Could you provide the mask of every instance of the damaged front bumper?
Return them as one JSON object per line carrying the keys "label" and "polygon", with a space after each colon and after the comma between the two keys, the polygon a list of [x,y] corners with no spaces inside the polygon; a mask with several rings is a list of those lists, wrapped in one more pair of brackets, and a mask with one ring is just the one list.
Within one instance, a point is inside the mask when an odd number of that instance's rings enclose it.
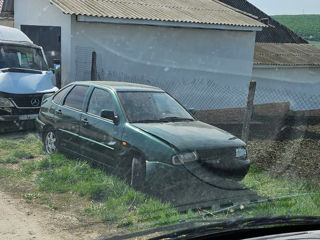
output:
{"label": "damaged front bumper", "polygon": [[210,184],[217,181],[217,179],[226,179],[230,180],[239,181],[243,179],[247,173],[250,167],[251,161],[248,159],[241,160],[237,159],[237,161],[232,161],[233,163],[228,168],[222,164],[216,163],[208,165],[207,162],[197,161],[177,166],[161,162],[151,162],[147,161],[146,167],[146,180],[150,182],[157,181],[161,180],[167,183],[174,182],[188,181],[189,179],[196,178],[202,181],[204,181]]}
{"label": "damaged front bumper", "polygon": [[0,121],[8,122],[19,121],[35,120],[37,118],[38,114],[28,114],[24,115],[0,115]]}
{"label": "damaged front bumper", "polygon": [[3,112],[5,111],[0,112],[0,133],[5,133],[14,131],[29,130],[33,130],[35,126],[35,119],[37,118],[38,114],[36,110],[29,111],[25,112],[20,110],[17,112],[12,112],[11,114],[8,112]]}

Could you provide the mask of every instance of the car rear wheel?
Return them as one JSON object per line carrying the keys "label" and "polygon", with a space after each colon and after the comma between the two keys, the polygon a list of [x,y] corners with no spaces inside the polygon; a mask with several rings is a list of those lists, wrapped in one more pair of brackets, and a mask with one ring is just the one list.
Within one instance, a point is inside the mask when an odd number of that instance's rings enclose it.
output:
{"label": "car rear wheel", "polygon": [[57,146],[57,142],[58,140],[54,130],[51,128],[50,128],[45,132],[44,137],[44,149],[47,154],[49,154],[54,153],[58,151]]}
{"label": "car rear wheel", "polygon": [[145,182],[146,174],[146,161],[139,155],[134,155],[132,159],[131,170],[131,186],[135,188],[139,188],[139,189],[143,187]]}

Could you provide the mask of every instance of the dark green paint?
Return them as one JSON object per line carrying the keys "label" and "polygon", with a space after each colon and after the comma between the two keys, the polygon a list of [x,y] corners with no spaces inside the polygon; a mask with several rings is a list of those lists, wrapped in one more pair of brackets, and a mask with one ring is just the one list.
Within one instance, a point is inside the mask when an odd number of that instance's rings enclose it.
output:
{"label": "dark green paint", "polygon": [[[161,89],[148,86],[128,83],[106,82],[77,82],[71,84],[85,85],[90,86],[81,111],[55,104],[52,100],[53,96],[48,97],[41,107],[38,122],[41,132],[44,125],[50,125],[57,131],[60,142],[59,148],[68,152],[76,153],[80,156],[105,164],[111,167],[122,166],[130,166],[131,159],[126,158],[133,152],[137,152],[143,156],[148,162],[161,162],[173,166],[171,160],[173,155],[184,152],[196,150],[245,146],[244,142],[230,134],[222,130],[199,121],[174,122],[164,123],[128,123],[117,95],[118,91],[156,91],[163,92]],[[90,95],[95,87],[101,88],[111,93],[113,100],[116,105],[116,110],[115,114],[119,117],[119,123],[116,125],[110,120],[86,113],[87,106],[89,101]],[[84,125],[80,120],[84,118],[88,119],[88,125]],[[57,116],[57,110],[62,110],[62,115]],[[126,147],[122,145],[123,141],[127,143]]]}

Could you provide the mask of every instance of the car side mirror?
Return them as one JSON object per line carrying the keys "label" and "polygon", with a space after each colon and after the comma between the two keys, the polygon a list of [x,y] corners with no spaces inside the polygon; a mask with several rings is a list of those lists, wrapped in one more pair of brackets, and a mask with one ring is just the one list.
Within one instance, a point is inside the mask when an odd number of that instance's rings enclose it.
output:
{"label": "car side mirror", "polygon": [[113,111],[106,110],[102,110],[100,116],[103,118],[109,119],[113,121],[115,125],[118,125],[119,123],[119,117],[116,115],[115,114]]}

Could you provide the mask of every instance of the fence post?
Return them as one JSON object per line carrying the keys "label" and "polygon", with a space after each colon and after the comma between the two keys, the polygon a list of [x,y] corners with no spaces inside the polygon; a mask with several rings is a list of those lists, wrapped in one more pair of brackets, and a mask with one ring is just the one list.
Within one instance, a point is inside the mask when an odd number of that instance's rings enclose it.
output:
{"label": "fence post", "polygon": [[94,50],[92,53],[92,59],[91,74],[91,81],[96,81],[97,79],[97,73],[96,58],[96,53]]}
{"label": "fence post", "polygon": [[242,140],[246,142],[247,143],[249,135],[250,127],[250,122],[252,117],[253,109],[253,105],[256,87],[256,81],[252,80],[251,82],[250,80],[249,91],[247,101],[247,105],[245,111],[243,124],[242,133]]}

